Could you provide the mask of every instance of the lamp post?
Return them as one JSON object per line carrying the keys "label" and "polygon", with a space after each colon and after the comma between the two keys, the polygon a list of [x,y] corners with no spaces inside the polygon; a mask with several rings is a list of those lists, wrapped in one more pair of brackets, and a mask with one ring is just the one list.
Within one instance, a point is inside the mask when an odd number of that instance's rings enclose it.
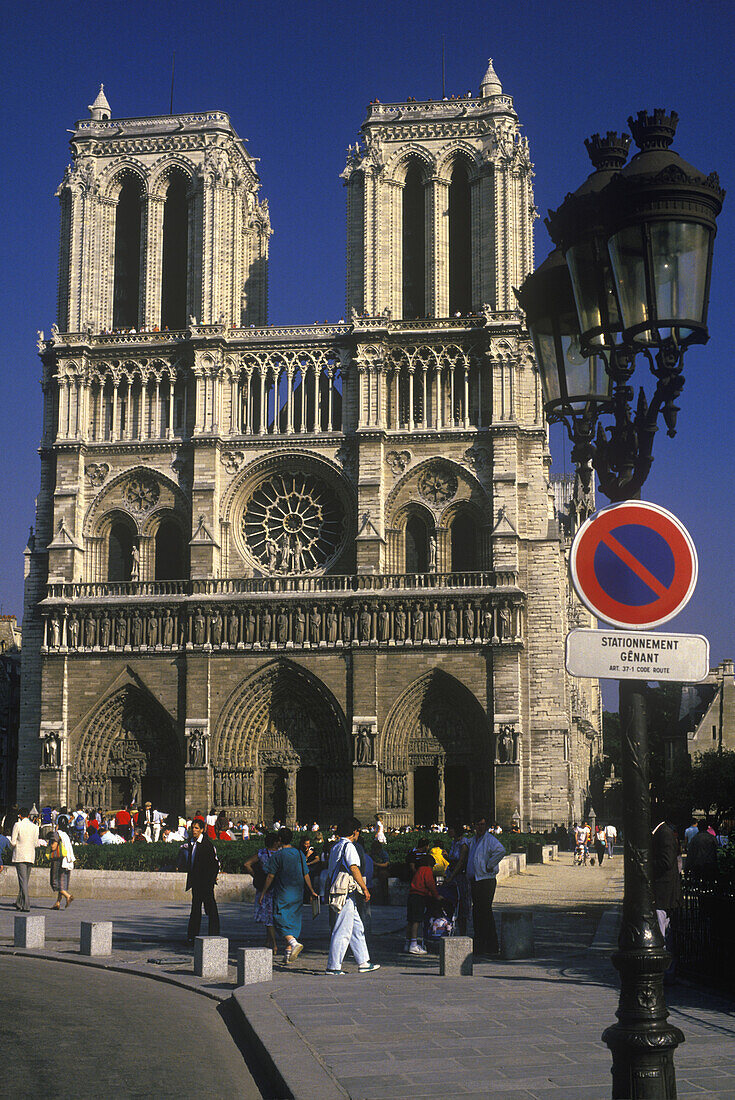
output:
{"label": "lamp post", "polygon": [[[679,116],[659,109],[627,120],[639,152],[626,164],[630,138],[612,132],[585,142],[595,171],[546,221],[555,249],[516,293],[534,342],[549,423],[563,422],[573,445],[572,456],[587,487],[595,471],[601,491],[613,502],[639,497],[653,460],[653,442],[661,414],[670,437],[676,435],[677,401],[684,385],[683,358],[687,346],[708,341],[707,315],[714,235],[724,195],[715,173],[705,177],[670,149]],[[634,680],[619,682],[622,745],[624,852],[624,903],[618,950],[612,959],[622,978],[617,1020],[602,1036],[612,1053],[613,1098],[651,1099],[676,1097],[673,1053],[685,1036],[667,1020],[662,978],[670,962],[656,918],[651,883],[651,832],[645,683]],[[656,382],[650,401],[641,386],[633,412],[636,356],[643,355]]]}

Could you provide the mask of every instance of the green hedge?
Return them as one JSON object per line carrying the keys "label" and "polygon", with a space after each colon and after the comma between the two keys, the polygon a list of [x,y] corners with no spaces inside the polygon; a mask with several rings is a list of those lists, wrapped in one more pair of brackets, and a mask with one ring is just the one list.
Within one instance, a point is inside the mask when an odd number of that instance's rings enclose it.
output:
{"label": "green hedge", "polygon": [[[148,871],[168,871],[176,869],[180,844],[162,842],[151,844],[141,842],[121,845],[100,845],[74,844],[77,869]],[[387,843],[392,873],[397,875],[405,864],[407,854],[420,837],[428,836],[431,842],[447,850],[450,845],[447,834],[434,834],[416,830],[411,832],[388,836]],[[244,862],[262,846],[263,837],[254,837],[244,841],[217,841],[216,846],[222,869],[225,873],[242,873]],[[499,839],[508,852],[524,852],[532,845],[547,842],[544,834],[502,833]],[[37,866],[48,866],[44,848],[38,850]],[[369,851],[371,841],[370,834],[363,834],[363,841]]]}

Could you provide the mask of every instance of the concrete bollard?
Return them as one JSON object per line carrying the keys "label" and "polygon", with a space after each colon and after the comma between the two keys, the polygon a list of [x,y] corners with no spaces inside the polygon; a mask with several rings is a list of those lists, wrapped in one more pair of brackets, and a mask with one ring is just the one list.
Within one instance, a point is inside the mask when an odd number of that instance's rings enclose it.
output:
{"label": "concrete bollard", "polygon": [[510,960],[534,957],[533,916],[532,911],[519,911],[502,912],[501,918],[500,953],[502,958]]}
{"label": "concrete bollard", "polygon": [[440,976],[473,976],[473,940],[468,937],[444,937],[439,942],[439,948]]}
{"label": "concrete bollard", "polygon": [[14,919],[14,946],[29,949],[39,949],[45,947],[45,915],[17,915]]}
{"label": "concrete bollard", "polygon": [[82,921],[80,929],[80,954],[87,956],[105,956],[112,954],[112,938],[113,926],[112,922],[92,922]]}
{"label": "concrete bollard", "polygon": [[194,974],[200,977],[211,979],[228,977],[229,940],[225,937],[209,937],[199,936],[195,939],[194,962]]}
{"label": "concrete bollard", "polygon": [[237,986],[267,982],[272,980],[272,970],[273,954],[270,948],[238,948],[237,953]]}

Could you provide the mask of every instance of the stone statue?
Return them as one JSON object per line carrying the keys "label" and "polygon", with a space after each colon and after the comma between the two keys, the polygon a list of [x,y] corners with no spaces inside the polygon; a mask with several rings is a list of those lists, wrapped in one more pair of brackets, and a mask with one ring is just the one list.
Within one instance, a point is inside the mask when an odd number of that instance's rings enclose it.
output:
{"label": "stone statue", "polygon": [[44,767],[53,768],[58,767],[58,743],[57,738],[53,735],[49,735],[44,740],[42,744],[43,753],[42,758]]}
{"label": "stone statue", "polygon": [[482,614],[482,633],[485,641],[491,641],[493,634],[493,616],[492,611],[487,607]]}
{"label": "stone statue", "polygon": [[68,628],[69,644],[70,648],[77,648],[79,640],[79,622],[76,617],[77,616],[72,615],[68,624]]}
{"label": "stone statue", "polygon": [[290,540],[288,534],[284,532],[279,542],[280,556],[280,568],[282,572],[286,573],[290,571],[291,561],[291,553]]}
{"label": "stone statue", "polygon": [[174,638],[174,622],[170,611],[167,609],[163,623],[163,644],[167,647],[172,647]]}
{"label": "stone statue", "polygon": [[293,639],[295,645],[303,645],[305,638],[305,616],[301,608],[298,608],[293,615]]}
{"label": "stone statue", "polygon": [[382,603],[378,615],[378,638],[380,642],[384,642],[388,641],[390,633],[390,616],[385,603]]}
{"label": "stone statue", "polygon": [[60,644],[60,623],[57,616],[53,616],[50,622],[51,630],[51,643],[53,648],[59,648]]}
{"label": "stone statue", "polygon": [[278,548],[276,541],[270,537],[266,539],[266,550],[268,566],[270,573],[275,572],[277,564]]}
{"label": "stone statue", "polygon": [[204,644],[205,640],[205,620],[201,608],[197,608],[193,621],[193,638],[194,644],[200,646]]}
{"label": "stone statue", "polygon": [[132,617],[131,628],[131,643],[134,648],[138,648],[142,645],[143,623],[140,612],[136,610]]}
{"label": "stone statue", "polygon": [[396,642],[404,642],[406,635],[406,612],[401,604],[394,613],[394,629]]}
{"label": "stone statue", "polygon": [[103,614],[100,619],[99,628],[99,644],[101,648],[106,649],[109,647],[110,641],[110,622],[107,614]]}
{"label": "stone statue", "polygon": [[499,635],[502,640],[509,640],[511,637],[511,608],[505,603],[501,608],[499,614]]}
{"label": "stone statue", "polygon": [[140,580],[140,553],[138,547],[134,545],[132,549],[131,580],[131,581],[136,582]]}
{"label": "stone statue", "polygon": [[342,617],[342,639],[344,644],[348,644],[352,641],[353,625],[352,609],[348,606],[343,608]]}
{"label": "stone statue", "polygon": [[454,603],[450,603],[449,608],[446,613],[446,636],[449,641],[456,641],[458,634],[458,627],[457,614]]}
{"label": "stone statue", "polygon": [[220,611],[216,610],[210,617],[210,639],[213,646],[220,646],[222,642],[222,637],[223,621]]}
{"label": "stone statue", "polygon": [[277,642],[282,645],[285,645],[288,639],[288,613],[282,608],[278,611],[276,623],[276,632]]}
{"label": "stone statue", "polygon": [[437,540],[435,534],[431,534],[429,538],[429,571],[433,573],[437,571]]}
{"label": "stone statue", "polygon": [[154,610],[150,610],[148,620],[148,647],[155,648],[158,643],[158,634],[159,626],[157,617]]}
{"label": "stone statue", "polygon": [[424,618],[423,611],[418,604],[412,611],[411,619],[412,625],[412,639],[414,643],[422,642],[423,638]]}
{"label": "stone statue", "polygon": [[205,752],[204,739],[202,731],[198,729],[194,729],[190,734],[189,743],[189,764],[193,767],[200,767],[204,766],[205,760]]}
{"label": "stone statue", "polygon": [[303,547],[302,543],[298,536],[295,536],[294,539],[292,551],[292,569],[296,572],[301,572],[305,571],[305,563]]}
{"label": "stone statue", "polygon": [[237,612],[233,609],[228,616],[228,641],[231,646],[237,645],[239,636],[239,620]]}
{"label": "stone statue", "polygon": [[255,640],[256,626],[256,618],[254,610],[250,608],[247,613],[245,621],[246,641],[248,645],[253,645]]}
{"label": "stone statue", "polygon": [[369,731],[367,727],[359,727],[356,737],[356,762],[360,765],[366,765],[372,763],[372,742]]}
{"label": "stone statue", "polygon": [[96,643],[97,625],[96,618],[92,615],[88,615],[85,620],[85,643],[88,648],[94,647]]}
{"label": "stone statue", "polygon": [[318,607],[315,605],[310,615],[309,632],[312,645],[318,645],[321,639],[322,614]]}
{"label": "stone statue", "polygon": [[463,612],[464,638],[469,641],[474,640],[475,632],[475,614],[471,605],[467,605]]}
{"label": "stone statue", "polygon": [[270,613],[267,609],[263,609],[261,613],[260,632],[261,643],[264,645],[270,645],[271,631],[272,626]]}
{"label": "stone statue", "polygon": [[438,641],[441,635],[441,612],[439,611],[437,603],[433,603],[429,616],[429,636],[431,641]]}
{"label": "stone statue", "polygon": [[327,640],[330,645],[336,644],[337,639],[338,621],[334,606],[332,605],[329,610],[326,617],[326,628]]}
{"label": "stone statue", "polygon": [[117,648],[121,649],[125,646],[127,638],[127,625],[125,617],[120,613],[117,617],[115,623],[115,643]]}
{"label": "stone statue", "polygon": [[369,642],[371,637],[372,616],[368,607],[364,605],[359,616],[359,637],[361,642]]}

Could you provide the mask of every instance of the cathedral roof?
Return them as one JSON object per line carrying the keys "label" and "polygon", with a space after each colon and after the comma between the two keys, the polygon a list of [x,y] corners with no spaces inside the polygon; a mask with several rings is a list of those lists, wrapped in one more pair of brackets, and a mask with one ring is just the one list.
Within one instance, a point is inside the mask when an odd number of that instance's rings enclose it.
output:
{"label": "cathedral roof", "polygon": [[92,117],[103,117],[100,115],[95,115],[95,112],[107,112],[107,116],[108,118],[112,110],[104,93],[104,86],[101,82],[99,91],[96,98],[92,104],[88,106],[88,110],[92,113]]}

